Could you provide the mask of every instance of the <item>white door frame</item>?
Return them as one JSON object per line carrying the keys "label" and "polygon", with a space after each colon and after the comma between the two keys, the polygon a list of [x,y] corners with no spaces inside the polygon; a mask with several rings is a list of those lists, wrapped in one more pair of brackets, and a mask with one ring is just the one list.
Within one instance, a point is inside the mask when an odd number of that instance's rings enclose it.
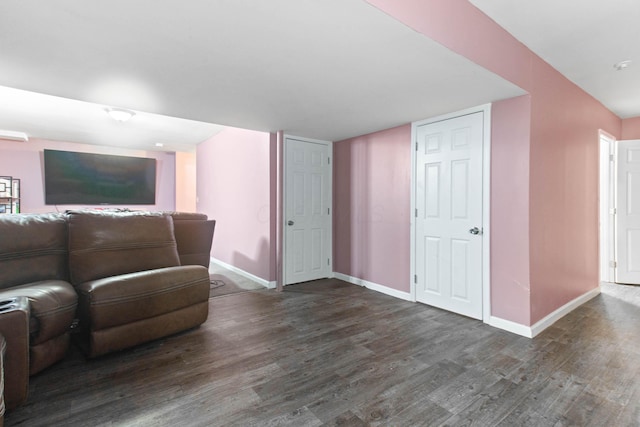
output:
{"label": "white door frame", "polygon": [[616,259],[615,248],[615,218],[616,170],[616,151],[617,145],[614,137],[601,130],[599,134],[599,246],[599,269],[600,271],[599,280],[605,282],[615,282],[615,264]]}
{"label": "white door frame", "polygon": [[329,173],[328,184],[330,213],[329,217],[328,250],[329,264],[328,269],[330,278],[333,274],[333,142],[308,138],[293,136],[295,135],[284,134],[283,139],[283,182],[282,186],[283,190],[282,195],[282,221],[281,226],[283,231],[282,242],[283,251],[282,254],[282,285],[286,287],[287,255],[286,233],[287,221],[286,215],[287,199],[287,167],[286,154],[287,142],[289,139],[325,145],[328,147],[329,165]]}
{"label": "white door frame", "polygon": [[485,104],[479,106],[419,121],[413,122],[411,132],[411,197],[410,246],[410,292],[412,300],[416,302],[416,241],[415,237],[416,223],[415,213],[416,209],[416,183],[417,177],[416,164],[417,156],[415,147],[418,127],[427,124],[433,123],[479,112],[483,112],[483,199],[483,217],[482,221],[483,239],[482,286],[483,322],[488,323],[491,315],[490,298],[490,192],[491,178],[490,174],[491,122],[491,104]]}

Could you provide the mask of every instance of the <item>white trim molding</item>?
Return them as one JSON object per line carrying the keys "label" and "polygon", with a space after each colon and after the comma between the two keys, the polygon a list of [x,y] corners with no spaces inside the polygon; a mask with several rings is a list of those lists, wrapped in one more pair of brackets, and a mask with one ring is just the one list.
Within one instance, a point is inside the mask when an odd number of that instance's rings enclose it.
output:
{"label": "white trim molding", "polygon": [[412,298],[411,293],[397,290],[392,288],[362,279],[340,273],[334,271],[333,275],[335,278],[355,285],[362,286],[368,289],[388,295],[393,297],[412,302],[416,301]]}
{"label": "white trim molding", "polygon": [[600,281],[611,282],[615,280],[615,265],[616,260],[615,245],[615,217],[616,173],[617,157],[616,152],[617,146],[615,138],[604,131],[600,129],[599,134],[599,195],[599,250],[600,262],[599,266],[600,276]]}
{"label": "white trim molding", "polygon": [[529,338],[533,338],[538,335],[557,321],[583,304],[600,294],[601,290],[600,285],[598,287],[578,297],[559,308],[531,326],[527,326],[493,316],[489,318],[488,325]]}
{"label": "white trim molding", "polygon": [[212,257],[211,257],[209,262],[220,266],[255,282],[263,286],[268,289],[276,289],[276,281],[270,281],[266,280],[254,275],[234,266]]}
{"label": "white trim molding", "polygon": [[601,293],[601,288],[599,286],[579,296],[556,310],[531,326],[532,332],[532,337],[535,337],[558,320],[588,301],[597,296]]}
{"label": "white trim molding", "polygon": [[493,316],[492,315],[487,323],[490,326],[500,329],[522,336],[529,338],[533,338],[532,333],[532,328],[521,324]]}

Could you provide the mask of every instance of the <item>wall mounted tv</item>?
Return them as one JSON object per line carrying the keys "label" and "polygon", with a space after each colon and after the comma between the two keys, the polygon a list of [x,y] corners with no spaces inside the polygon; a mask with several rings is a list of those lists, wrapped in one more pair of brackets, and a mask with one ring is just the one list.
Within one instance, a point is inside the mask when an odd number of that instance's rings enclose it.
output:
{"label": "wall mounted tv", "polygon": [[71,204],[90,205],[111,204],[116,205],[155,204],[156,172],[156,159],[51,150],[44,149],[44,167],[45,201],[46,205],[58,205]]}

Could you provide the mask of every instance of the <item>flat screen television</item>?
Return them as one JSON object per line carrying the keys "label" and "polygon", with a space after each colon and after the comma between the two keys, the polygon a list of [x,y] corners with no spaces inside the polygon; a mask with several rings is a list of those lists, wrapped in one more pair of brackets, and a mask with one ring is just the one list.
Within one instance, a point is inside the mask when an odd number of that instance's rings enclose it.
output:
{"label": "flat screen television", "polygon": [[156,159],[88,153],[73,152],[44,149],[44,168],[45,204],[50,205],[78,204],[83,205],[112,205],[155,204],[156,172]]}

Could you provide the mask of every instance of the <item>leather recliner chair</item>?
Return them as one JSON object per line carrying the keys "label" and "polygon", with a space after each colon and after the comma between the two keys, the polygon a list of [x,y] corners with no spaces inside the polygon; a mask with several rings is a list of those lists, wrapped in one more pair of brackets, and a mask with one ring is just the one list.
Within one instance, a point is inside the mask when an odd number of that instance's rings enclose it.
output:
{"label": "leather recliner chair", "polygon": [[67,224],[64,214],[21,214],[19,215],[0,215],[0,285],[0,300],[17,297],[27,297],[30,305],[29,336],[29,370],[30,376],[37,373],[64,357],[69,347],[70,337],[69,330],[75,316],[78,295],[68,281]]}
{"label": "leather recliner chair", "polygon": [[70,279],[79,296],[78,307],[80,343],[88,357],[93,357],[179,332],[200,325],[208,318],[209,276],[207,269],[200,265],[181,265],[177,250],[172,216],[160,213],[138,212],[109,213],[98,212],[68,212]]}

